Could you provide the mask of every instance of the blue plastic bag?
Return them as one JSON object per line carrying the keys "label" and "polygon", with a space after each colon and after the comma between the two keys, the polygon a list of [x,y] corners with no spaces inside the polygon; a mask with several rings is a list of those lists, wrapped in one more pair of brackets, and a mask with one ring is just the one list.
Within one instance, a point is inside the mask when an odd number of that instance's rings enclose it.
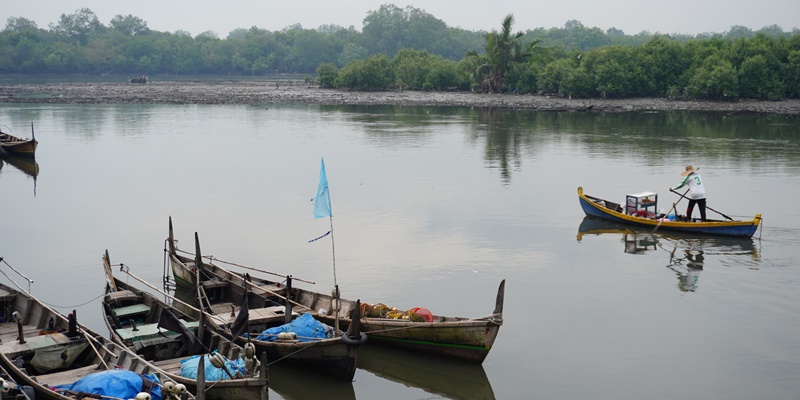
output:
{"label": "blue plastic bag", "polygon": [[318,321],[310,314],[307,313],[302,315],[290,323],[268,329],[262,332],[256,339],[266,341],[272,341],[276,340],[279,333],[284,332],[293,332],[297,334],[298,340],[306,342],[315,340],[313,338],[324,339],[333,337],[333,328]]}
{"label": "blue plastic bag", "polygon": [[60,385],[55,387],[55,389],[75,391],[125,399],[134,399],[143,389],[144,378],[160,384],[154,386],[150,392],[152,400],[161,400],[162,398],[160,383],[157,377],[153,375],[141,375],[131,371],[118,369],[98,372],[87,375],[72,384]]}

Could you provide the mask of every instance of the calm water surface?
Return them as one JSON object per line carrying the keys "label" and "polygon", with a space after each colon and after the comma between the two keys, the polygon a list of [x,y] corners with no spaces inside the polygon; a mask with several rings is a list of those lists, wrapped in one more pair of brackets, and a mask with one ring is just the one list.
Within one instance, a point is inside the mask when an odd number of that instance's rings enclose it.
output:
{"label": "calm water surface", "polygon": [[[61,311],[78,310],[79,320],[102,332],[99,297],[104,286],[100,255],[107,248],[114,263],[124,263],[137,275],[158,284],[162,276],[168,217],[172,216],[179,242],[187,249],[197,231],[205,254],[315,281],[314,290],[329,291],[334,281],[331,241],[307,242],[329,230],[329,221],[313,219],[311,199],[317,188],[320,158],[325,158],[334,213],[336,278],[344,296],[401,308],[426,307],[439,314],[477,317],[491,313],[499,281],[506,278],[505,321],[494,348],[482,366],[469,366],[381,349],[365,349],[352,385],[276,366],[271,371],[271,398],[404,399],[454,398],[541,399],[797,399],[800,392],[800,309],[798,252],[800,212],[795,200],[800,184],[800,119],[777,116],[701,114],[591,114],[440,108],[299,106],[0,105],[0,123],[18,135],[29,136],[32,121],[40,144],[36,166],[4,158],[0,173],[0,257],[32,279],[31,292]],[[708,187],[710,207],[740,219],[763,213],[764,225],[752,240],[696,238],[638,232],[585,220],[575,193],[579,185],[589,194],[622,202],[626,193],[658,191],[660,208],[668,209],[678,198],[666,190],[678,183],[685,164],[699,165]]]}

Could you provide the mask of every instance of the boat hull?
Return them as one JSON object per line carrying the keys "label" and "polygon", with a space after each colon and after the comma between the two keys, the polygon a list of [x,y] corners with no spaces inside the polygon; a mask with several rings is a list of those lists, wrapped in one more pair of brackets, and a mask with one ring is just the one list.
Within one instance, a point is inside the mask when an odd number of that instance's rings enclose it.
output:
{"label": "boat hull", "polygon": [[[369,341],[410,350],[417,353],[423,353],[456,359],[474,363],[482,363],[488,355],[502,325],[502,314],[494,314],[486,317],[473,319],[437,317],[446,321],[429,323],[379,318],[361,318],[361,331],[367,334]],[[334,317],[329,315],[320,315],[316,312],[321,308],[330,309],[331,299],[329,295],[294,289],[295,293],[294,300],[309,307],[318,319],[330,325],[335,323]],[[178,286],[187,289],[195,288],[195,271],[182,262],[173,260],[172,267],[173,276]],[[347,315],[354,306],[354,301],[342,299],[342,314]],[[345,317],[340,317],[340,325],[342,330],[347,330],[352,319]],[[261,281],[264,286],[273,286],[273,282]],[[270,359],[283,356],[270,352]],[[259,284],[259,279],[252,278],[253,283]],[[232,279],[241,278],[235,275]]]}
{"label": "boat hull", "polygon": [[[20,320],[19,326],[11,317],[0,323],[0,364],[17,384],[32,387],[37,400],[75,400],[75,396],[68,396],[52,389],[54,386],[72,383],[92,373],[112,369],[124,369],[140,374],[155,375],[164,383],[168,378],[153,365],[135,354],[112,342],[101,335],[75,322],[74,329],[67,317],[51,309],[21,289],[17,290],[0,283],[0,304],[8,317],[18,313]],[[62,354],[60,358],[43,358],[34,366],[33,358],[43,353]],[[27,360],[25,369],[21,369],[16,362],[17,358]],[[85,345],[86,347],[78,353],[73,352],[74,357],[68,355],[72,350]],[[103,348],[102,352],[88,350],[90,346],[95,350]],[[21,341],[18,332],[21,330],[24,334]]]}
{"label": "boat hull", "polygon": [[8,153],[22,156],[31,157],[35,156],[35,152],[39,143],[34,139],[29,140],[23,139],[4,133],[0,132],[0,147]]}
{"label": "boat hull", "polygon": [[[200,355],[211,349],[231,360],[240,359],[244,353],[243,347],[225,338],[221,333],[212,331],[209,326],[201,326],[199,321],[188,322],[191,318],[155,298],[152,294],[140,290],[111,276],[107,285],[102,309],[104,320],[113,341],[169,372],[169,377],[179,383],[184,384],[191,393],[198,394],[198,380],[180,376],[180,364],[191,355]],[[261,372],[261,376],[209,381],[205,382],[205,398],[209,400],[248,400],[268,398],[268,383],[266,367]],[[171,339],[174,334],[163,328],[154,328],[165,311],[173,312],[185,325],[197,327],[204,351],[192,351],[184,356],[178,356],[176,350],[179,345]],[[123,325],[121,321],[136,320],[140,322]],[[110,265],[105,258],[107,271]],[[115,290],[110,289],[112,281]]]}
{"label": "boat hull", "polygon": [[761,223],[761,214],[757,214],[752,220],[730,221],[689,222],[683,221],[665,221],[629,215],[603,205],[604,204],[615,204],[599,198],[585,195],[581,186],[578,191],[580,205],[586,215],[626,224],[663,230],[679,232],[690,234],[738,237],[753,237]]}

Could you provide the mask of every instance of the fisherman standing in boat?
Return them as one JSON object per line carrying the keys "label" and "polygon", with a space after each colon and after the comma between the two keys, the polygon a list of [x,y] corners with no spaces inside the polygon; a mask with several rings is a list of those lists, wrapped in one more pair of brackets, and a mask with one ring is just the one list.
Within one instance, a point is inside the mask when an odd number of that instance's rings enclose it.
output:
{"label": "fisherman standing in boat", "polygon": [[698,168],[693,168],[692,165],[687,165],[684,172],[680,175],[685,177],[679,185],[670,190],[675,191],[687,185],[690,192],[691,192],[688,196],[689,202],[686,215],[687,221],[692,221],[692,214],[695,204],[697,204],[701,215],[701,221],[706,222],[706,192],[700,174],[696,172],[700,169]]}

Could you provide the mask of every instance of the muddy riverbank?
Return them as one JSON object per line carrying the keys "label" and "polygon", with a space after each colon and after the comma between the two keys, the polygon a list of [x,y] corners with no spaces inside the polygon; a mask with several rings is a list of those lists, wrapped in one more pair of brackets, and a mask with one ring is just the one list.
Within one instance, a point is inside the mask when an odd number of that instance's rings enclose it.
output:
{"label": "muddy riverbank", "polygon": [[554,96],[464,93],[460,92],[428,92],[406,91],[357,92],[322,89],[308,84],[270,81],[158,81],[145,84],[115,83],[62,83],[40,84],[0,84],[0,103],[112,104],[259,104],[281,103],[334,105],[339,104],[363,105],[434,106],[453,106],[486,107],[551,111],[591,111],[614,112],[641,111],[713,111],[731,113],[742,113],[746,112],[800,115],[800,100],[766,101],[745,100],[728,102],[690,101],[676,101],[654,98],[620,99],[571,99]]}

